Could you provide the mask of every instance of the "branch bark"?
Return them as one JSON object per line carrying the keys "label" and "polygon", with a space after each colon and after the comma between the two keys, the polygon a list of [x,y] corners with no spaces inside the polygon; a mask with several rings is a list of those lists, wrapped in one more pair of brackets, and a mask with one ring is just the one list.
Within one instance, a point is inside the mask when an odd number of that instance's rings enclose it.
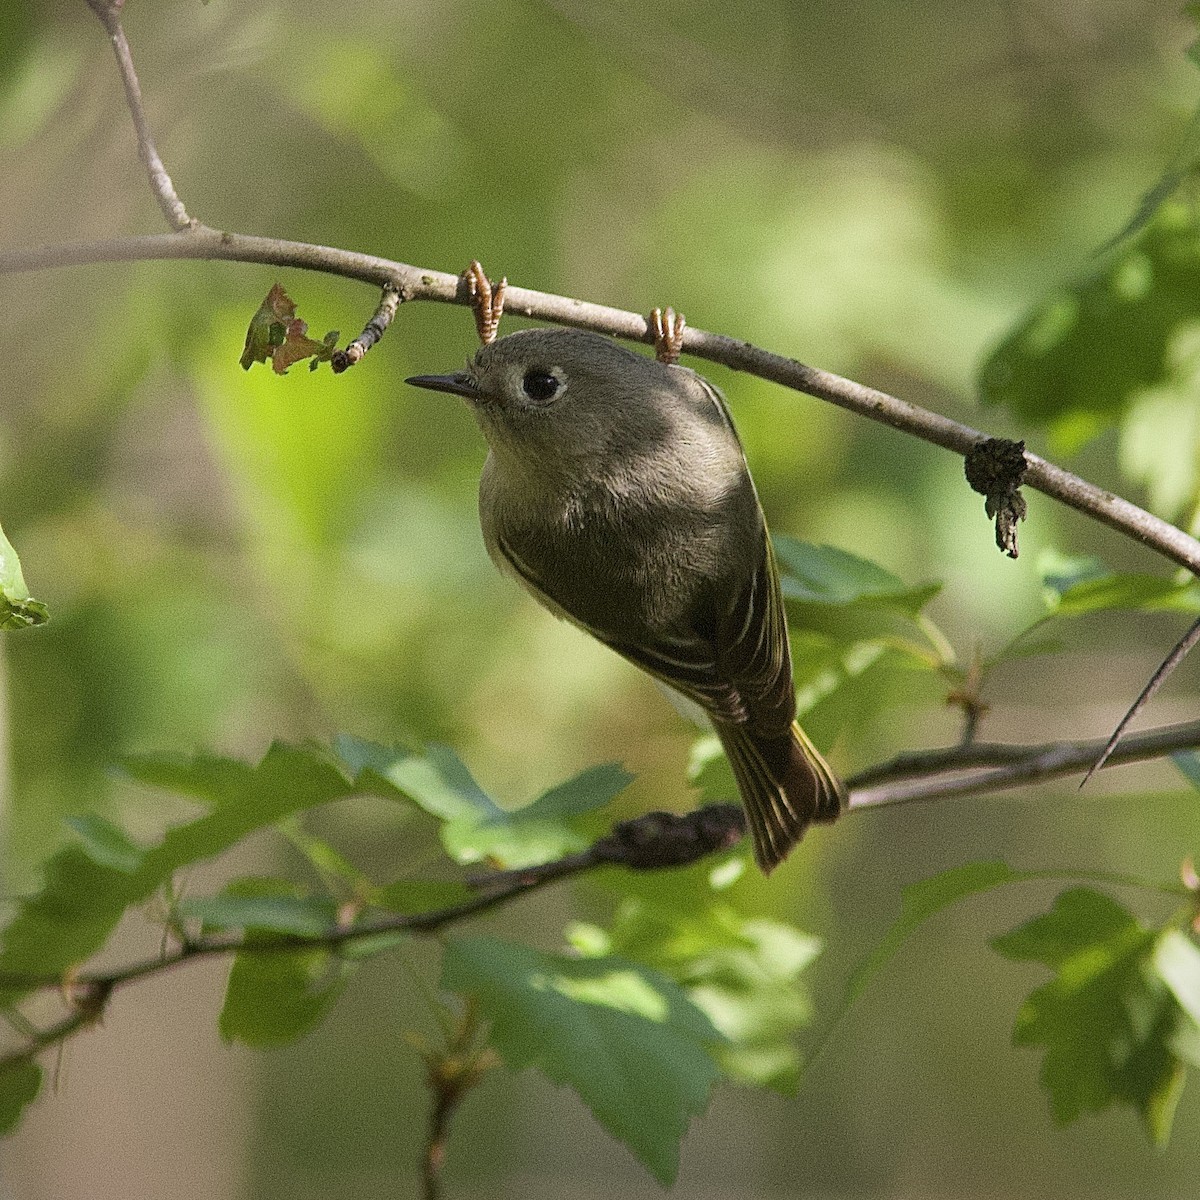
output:
{"label": "branch bark", "polygon": [[[696,861],[715,851],[735,844],[744,832],[744,821],[737,806],[718,804],[681,816],[654,812],[620,824],[585,851],[530,868],[496,873],[474,881],[480,894],[460,904],[417,914],[399,914],[310,936],[288,935],[250,941],[241,935],[210,936],[186,942],[170,952],[101,973],[72,973],[66,981],[57,976],[0,975],[0,987],[21,990],[64,988],[77,1010],[61,1022],[37,1033],[22,1046],[0,1058],[0,1071],[31,1058],[95,1022],[117,988],[203,958],[241,953],[274,954],[321,947],[331,949],[391,932],[432,933],[510,902],[550,884],[608,865],[651,871]],[[1071,774],[1092,764],[1103,742],[1091,741],[1042,745],[974,744],[902,756],[849,779],[851,814],[890,805],[994,791]],[[1107,767],[1200,747],[1199,721],[1160,728],[1127,740],[1109,759]]]}
{"label": "branch bark", "polygon": [[[175,233],[92,242],[77,242],[0,252],[0,274],[103,262],[167,259],[207,259],[256,263],[318,271],[394,289],[399,302],[423,300],[472,306],[473,297],[464,277],[335,248],[215,230],[188,216],[157,153],[143,107],[137,76],[120,22],[123,0],[86,0],[110,33],[152,189]],[[883,392],[727,336],[689,326],[682,339],[681,351],[766,379],[833,404],[964,456],[987,438],[983,432]],[[1026,453],[1026,484],[1140,542],[1200,576],[1200,541],[1135,505],[1031,453]],[[505,310],[530,317],[653,345],[654,327],[647,316],[567,297],[510,286],[506,292]]]}
{"label": "branch bark", "polygon": [[168,223],[177,231],[191,228],[195,223],[188,214],[158,153],[144,108],[138,77],[135,70],[129,45],[120,20],[124,0],[86,0],[103,25],[110,37],[138,141],[139,154],[147,171],[151,188]]}
{"label": "branch bark", "polygon": [[[76,242],[0,252],[0,274],[105,262],[180,259],[224,260],[318,271],[382,287],[391,284],[404,302],[424,301],[471,306],[468,285],[457,275],[333,247],[220,231],[198,224],[182,232],[93,242]],[[871,387],[722,334],[688,326],[683,339],[683,351],[832,403],[856,414],[965,456],[988,434]],[[1180,529],[1112,493],[1028,451],[1025,484],[1130,537],[1200,576],[1200,543]],[[653,345],[653,328],[647,316],[574,298],[508,285],[505,311]]]}

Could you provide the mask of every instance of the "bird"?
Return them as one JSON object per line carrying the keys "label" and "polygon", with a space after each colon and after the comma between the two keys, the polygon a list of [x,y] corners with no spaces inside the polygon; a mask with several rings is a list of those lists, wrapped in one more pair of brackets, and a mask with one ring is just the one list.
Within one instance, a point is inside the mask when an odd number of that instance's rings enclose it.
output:
{"label": "bird", "polygon": [[490,448],[479,481],[479,513],[485,545],[495,565],[518,580],[545,609],[579,627],[644,671],[710,723],[728,759],[746,812],[756,862],[766,874],[778,866],[812,823],[834,821],[846,802],[843,786],[798,723],[785,611],[774,553],[761,504],[725,401],[716,387],[689,368],[636,353],[604,335],[577,329],[533,327],[484,343],[459,373],[412,376],[407,383],[466,399]]}

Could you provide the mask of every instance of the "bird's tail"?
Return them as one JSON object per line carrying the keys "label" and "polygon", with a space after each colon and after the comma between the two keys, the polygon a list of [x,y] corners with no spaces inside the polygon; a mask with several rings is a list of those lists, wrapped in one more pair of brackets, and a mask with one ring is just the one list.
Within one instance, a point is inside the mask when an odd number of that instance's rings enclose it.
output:
{"label": "bird's tail", "polygon": [[717,724],[716,728],[738,784],[752,837],[756,861],[766,874],[779,864],[812,822],[831,822],[837,818],[845,801],[845,789],[797,722],[793,722],[789,733],[781,736],[765,736],[740,725]]}

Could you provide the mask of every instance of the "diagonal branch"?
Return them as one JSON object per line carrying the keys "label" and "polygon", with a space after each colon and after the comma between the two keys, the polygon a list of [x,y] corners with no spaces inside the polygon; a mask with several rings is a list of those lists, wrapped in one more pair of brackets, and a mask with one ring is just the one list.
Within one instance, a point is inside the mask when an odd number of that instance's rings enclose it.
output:
{"label": "diagonal branch", "polygon": [[[216,259],[310,269],[395,289],[397,302],[424,300],[473,306],[474,298],[466,281],[458,276],[339,249],[215,230],[189,218],[155,149],[142,104],[140,89],[119,16],[125,0],[86,0],[110,33],[151,185],[175,234],[82,243],[71,243],[0,252],[0,274],[90,263],[168,258]],[[965,456],[988,438],[982,432],[888,394],[721,334],[687,327],[678,350],[743,371],[824,400]],[[1135,505],[1031,453],[1026,453],[1024,483],[1148,546],[1200,576],[1200,541]],[[654,345],[654,327],[646,316],[566,297],[509,286],[505,297],[507,311]]]}
{"label": "diagonal branch", "polygon": [[[313,270],[380,286],[392,283],[403,302],[426,301],[471,306],[470,292],[460,276],[333,247],[226,232],[197,225],[186,232],[0,251],[0,274],[102,262],[177,259],[225,260]],[[833,403],[855,413],[964,456],[988,436],[976,429],[886,393],[725,335],[689,327],[683,337],[683,351]],[[1172,524],[1028,451],[1025,484],[1130,537],[1194,573],[1200,574],[1200,542]],[[646,315],[510,285],[505,296],[507,312],[653,345],[654,333]]]}
{"label": "diagonal branch", "polygon": [[167,221],[175,231],[186,231],[197,224],[188,214],[157,151],[145,112],[138,78],[120,18],[124,0],[85,0],[105,26],[111,40],[137,136],[140,156],[147,170],[151,187]]}
{"label": "diagonal branch", "polygon": [[[65,1041],[100,1018],[113,993],[120,987],[200,959],[242,953],[265,955],[322,947],[330,950],[389,933],[429,934],[508,903],[552,883],[605,866],[621,866],[633,870],[655,870],[688,864],[734,844],[744,835],[744,819],[738,805],[714,804],[682,816],[655,812],[621,823],[585,851],[534,867],[497,873],[476,880],[477,895],[459,904],[415,914],[402,914],[331,929],[317,935],[284,935],[250,940],[243,934],[215,935],[187,941],[172,951],[112,970],[90,974],[72,971],[65,990],[75,1011],[59,1022],[33,1034],[23,1045],[0,1057],[0,1072],[32,1059],[47,1048]],[[994,791],[1072,773],[1093,763],[1100,741],[1029,746],[977,744],[902,756],[851,779],[851,813],[893,804]],[[1200,746],[1200,721],[1157,729],[1126,740],[1109,759],[1108,767]],[[0,987],[22,991],[64,987],[61,976],[0,975]]]}
{"label": "diagonal branch", "polygon": [[[854,811],[913,801],[925,801],[990,792],[1057,778],[1092,767],[1105,744],[1104,738],[1085,741],[1027,745],[977,743],[902,756],[858,774],[846,781],[851,789],[850,810]],[[1200,746],[1200,721],[1164,727],[1127,739],[1107,758],[1106,766],[1143,761]]]}

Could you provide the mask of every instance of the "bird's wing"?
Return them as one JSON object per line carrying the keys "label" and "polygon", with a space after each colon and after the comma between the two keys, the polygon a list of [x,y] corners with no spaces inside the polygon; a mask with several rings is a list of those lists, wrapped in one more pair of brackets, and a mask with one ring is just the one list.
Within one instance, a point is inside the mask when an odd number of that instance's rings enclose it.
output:
{"label": "bird's wing", "polygon": [[796,709],[790,650],[784,606],[773,549],[764,524],[761,554],[757,557],[754,569],[740,586],[735,589],[717,629],[716,652],[718,675],[732,684],[746,709],[746,720],[755,730],[764,734],[782,734],[790,728]]}
{"label": "bird's wing", "polygon": [[509,567],[544,606],[588,633],[671,688],[698,704],[717,722],[738,725],[749,723],[787,730],[795,711],[786,628],[772,551],[764,533],[762,559],[731,596],[724,597],[724,611],[717,611],[714,629],[658,631],[653,637],[631,635],[632,631],[594,626],[564,607],[545,586],[538,573],[502,535],[494,542]]}

